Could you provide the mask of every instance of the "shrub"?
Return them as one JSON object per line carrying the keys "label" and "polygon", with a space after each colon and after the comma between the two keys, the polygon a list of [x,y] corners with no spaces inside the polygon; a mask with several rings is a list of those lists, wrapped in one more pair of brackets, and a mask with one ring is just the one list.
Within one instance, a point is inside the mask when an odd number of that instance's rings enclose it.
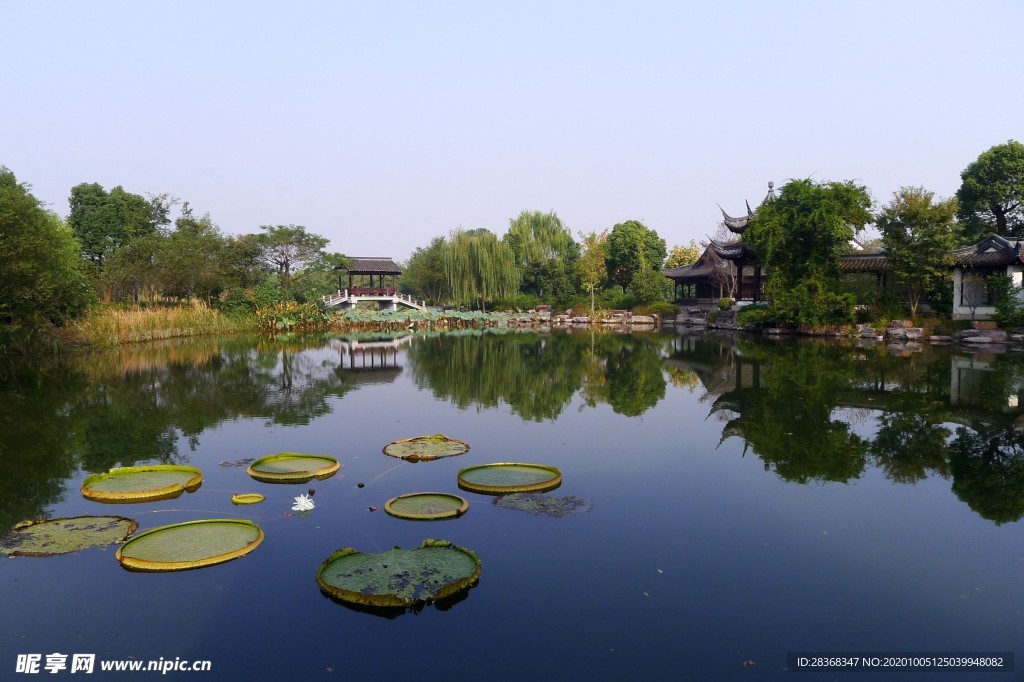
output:
{"label": "shrub", "polygon": [[[767,305],[763,304],[755,304],[740,309],[736,316],[737,325],[741,327],[754,327],[771,326],[779,322],[774,310]],[[709,314],[709,321],[711,318],[711,314]]]}
{"label": "shrub", "polygon": [[727,310],[731,307],[733,302],[731,298],[727,297],[719,299],[718,304],[720,310]]}

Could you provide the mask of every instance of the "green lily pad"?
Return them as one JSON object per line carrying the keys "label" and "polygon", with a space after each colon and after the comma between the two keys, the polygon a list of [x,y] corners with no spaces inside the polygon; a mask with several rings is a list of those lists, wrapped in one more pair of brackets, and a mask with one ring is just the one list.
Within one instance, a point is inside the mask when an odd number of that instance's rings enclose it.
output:
{"label": "green lily pad", "polygon": [[156,572],[186,570],[219,564],[242,556],[254,550],[264,540],[264,534],[260,527],[251,521],[242,519],[211,519],[185,522],[151,529],[137,535],[117,550],[116,557],[123,567],[133,571]]}
{"label": "green lily pad", "polygon": [[131,519],[119,516],[79,516],[27,522],[16,525],[9,534],[0,540],[0,554],[15,556],[47,556],[71,553],[91,547],[103,546],[122,542],[137,529],[138,523]]}
{"label": "green lily pad", "polygon": [[492,503],[495,507],[523,511],[533,515],[557,518],[563,518],[574,514],[590,511],[592,504],[587,500],[571,496],[563,497],[550,497],[546,495],[531,493],[516,493],[494,497]]}
{"label": "green lily pad", "polygon": [[561,472],[556,467],[539,464],[513,463],[494,463],[461,469],[458,474],[458,486],[463,489],[486,494],[500,494],[524,492],[543,492],[557,488],[562,483]]}
{"label": "green lily pad", "polygon": [[384,508],[388,514],[401,518],[420,520],[430,520],[452,518],[456,518],[468,511],[469,503],[463,498],[454,494],[426,492],[406,494],[393,498],[386,503]]}
{"label": "green lily pad", "polygon": [[243,505],[256,504],[265,500],[265,498],[262,494],[256,493],[243,493],[239,494],[233,494],[231,500],[234,505]]}
{"label": "green lily pad", "polygon": [[449,438],[441,434],[435,434],[400,440],[394,442],[384,447],[383,452],[390,456],[403,459],[411,462],[426,461],[465,454],[471,448],[463,441]]}
{"label": "green lily pad", "polygon": [[247,470],[250,476],[256,480],[269,483],[304,483],[314,478],[322,480],[334,475],[340,468],[340,463],[334,458],[322,455],[299,453],[281,453],[254,460]]}
{"label": "green lily pad", "polygon": [[317,572],[317,581],[322,591],[327,595],[346,602],[373,607],[409,607],[444,599],[469,588],[478,580],[482,565],[475,553],[446,541],[426,539],[418,549],[404,550],[397,548],[378,554],[364,554],[352,548],[338,550],[322,563]]}
{"label": "green lily pad", "polygon": [[92,474],[85,479],[81,488],[83,496],[93,501],[111,503],[130,503],[172,499],[179,496],[185,491],[193,492],[199,488],[203,481],[202,473],[195,467],[180,465],[143,465],[128,467],[114,468],[105,473]]}

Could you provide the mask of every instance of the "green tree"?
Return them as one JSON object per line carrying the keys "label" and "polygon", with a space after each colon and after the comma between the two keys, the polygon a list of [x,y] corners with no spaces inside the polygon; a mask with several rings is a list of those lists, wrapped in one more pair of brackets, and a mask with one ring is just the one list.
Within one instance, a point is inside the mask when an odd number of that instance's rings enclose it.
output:
{"label": "green tree", "polygon": [[577,271],[581,278],[583,288],[590,294],[591,304],[591,313],[593,317],[595,306],[595,291],[603,282],[607,276],[607,246],[608,230],[599,234],[593,231],[587,234],[579,233],[582,245],[581,256],[576,264]]}
{"label": "green tree", "polygon": [[512,297],[519,291],[520,273],[516,266],[512,249],[489,231],[483,228],[467,231],[458,230],[453,232],[444,250],[444,270],[449,291],[453,302],[462,305],[474,305],[478,303],[484,310],[487,300]]}
{"label": "green tree", "polygon": [[224,262],[229,285],[246,289],[254,287],[264,281],[269,274],[262,258],[262,248],[260,244],[260,235],[254,234],[245,234],[232,237],[227,237],[225,244]]}
{"label": "green tree", "polygon": [[127,192],[120,185],[108,192],[98,183],[82,183],[72,188],[69,199],[70,211],[67,222],[81,243],[82,254],[102,269],[108,257],[134,239],[153,233],[169,222],[168,214],[172,201],[165,195],[156,196],[152,201],[141,196]]}
{"label": "green tree", "polygon": [[811,325],[820,325],[847,321],[852,313],[852,296],[839,296],[840,254],[847,249],[850,241],[872,218],[870,211],[872,201],[866,189],[851,182],[831,182],[817,183],[809,179],[788,181],[775,199],[761,206],[743,234],[743,242],[754,251],[761,266],[770,273],[766,288],[773,314],[781,322]]}
{"label": "green tree", "polygon": [[6,341],[29,344],[49,326],[58,325],[82,312],[95,298],[94,285],[80,256],[81,247],[72,233],[56,215],[44,209],[43,204],[30,193],[29,186],[18,182],[13,172],[0,165],[0,345],[5,345]]}
{"label": "green tree", "polygon": [[646,268],[660,269],[666,257],[666,242],[658,236],[657,232],[648,228],[638,221],[630,220],[614,226],[608,237],[607,270],[613,283],[619,285],[625,291],[636,273]]}
{"label": "green tree", "polygon": [[529,263],[556,260],[567,262],[574,261],[578,256],[578,248],[572,237],[571,233],[563,224],[555,212],[544,213],[537,211],[523,211],[517,218],[511,219],[509,229],[503,239],[513,250],[517,264],[524,269]]}
{"label": "green tree", "polygon": [[995,146],[984,152],[961,173],[962,183],[957,195],[959,202],[959,218],[965,229],[964,234],[965,240],[972,242],[993,231],[1002,236],[1024,236],[1024,144],[1011,139],[1007,143]]}
{"label": "green tree", "polygon": [[280,278],[282,290],[288,291],[291,285],[292,273],[321,257],[323,250],[329,242],[327,238],[307,232],[304,226],[290,225],[266,225],[259,228],[264,231],[259,237],[262,260],[271,267],[275,268]]}
{"label": "green tree", "polygon": [[891,202],[880,211],[876,218],[876,224],[881,234],[887,260],[897,280],[906,292],[912,317],[916,318],[920,299],[941,287],[949,286],[952,251],[956,245],[956,229],[954,220],[958,208],[956,200],[933,201],[934,194],[920,187],[904,187],[895,193]]}
{"label": "green tree", "polygon": [[447,279],[445,274],[444,257],[446,246],[446,241],[444,237],[435,237],[427,247],[418,247],[413,253],[404,268],[400,280],[407,293],[411,293],[437,305],[447,302],[449,298]]}
{"label": "green tree", "polygon": [[687,246],[677,245],[672,247],[665,262],[664,267],[669,268],[673,268],[691,264],[697,261],[700,257],[701,253],[701,249],[695,241],[691,239]]}
{"label": "green tree", "polygon": [[226,288],[226,265],[225,261],[226,241],[207,213],[197,218],[186,202],[179,217],[175,222],[175,229],[166,242],[164,265],[164,289],[167,294],[188,299],[195,295],[203,296],[208,302]]}
{"label": "green tree", "polygon": [[627,291],[631,296],[635,305],[646,305],[665,300],[665,291],[667,280],[660,271],[650,268],[646,268],[634,274]]}
{"label": "green tree", "polygon": [[158,231],[135,239],[109,256],[102,272],[100,280],[106,295],[115,300],[130,298],[137,302],[140,295],[144,295],[151,304],[163,290],[165,283],[165,275],[164,271],[167,245],[167,237]]}

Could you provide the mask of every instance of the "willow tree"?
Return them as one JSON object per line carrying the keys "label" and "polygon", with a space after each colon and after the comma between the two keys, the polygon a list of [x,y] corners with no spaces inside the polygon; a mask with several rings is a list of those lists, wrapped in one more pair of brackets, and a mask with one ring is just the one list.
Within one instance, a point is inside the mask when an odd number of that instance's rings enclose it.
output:
{"label": "willow tree", "polygon": [[523,211],[517,218],[511,219],[509,229],[503,239],[513,250],[518,266],[524,267],[533,262],[543,262],[553,260],[565,261],[574,260],[579,252],[570,232],[554,212],[544,213],[537,211]]}
{"label": "willow tree", "polygon": [[468,231],[456,230],[451,234],[443,252],[443,266],[451,299],[455,304],[474,305],[478,303],[485,310],[486,300],[511,297],[517,294],[520,281],[520,273],[516,265],[513,251],[507,244],[499,240],[492,232],[482,228]]}

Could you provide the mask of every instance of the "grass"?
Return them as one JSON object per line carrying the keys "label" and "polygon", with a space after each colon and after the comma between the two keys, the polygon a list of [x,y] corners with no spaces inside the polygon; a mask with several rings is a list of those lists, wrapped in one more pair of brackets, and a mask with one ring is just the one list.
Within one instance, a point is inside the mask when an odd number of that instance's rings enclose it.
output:
{"label": "grass", "polygon": [[173,338],[236,333],[255,329],[254,318],[228,316],[198,300],[175,306],[145,307],[134,306],[126,307],[105,305],[91,311],[62,330],[62,342],[68,346],[108,347]]}

